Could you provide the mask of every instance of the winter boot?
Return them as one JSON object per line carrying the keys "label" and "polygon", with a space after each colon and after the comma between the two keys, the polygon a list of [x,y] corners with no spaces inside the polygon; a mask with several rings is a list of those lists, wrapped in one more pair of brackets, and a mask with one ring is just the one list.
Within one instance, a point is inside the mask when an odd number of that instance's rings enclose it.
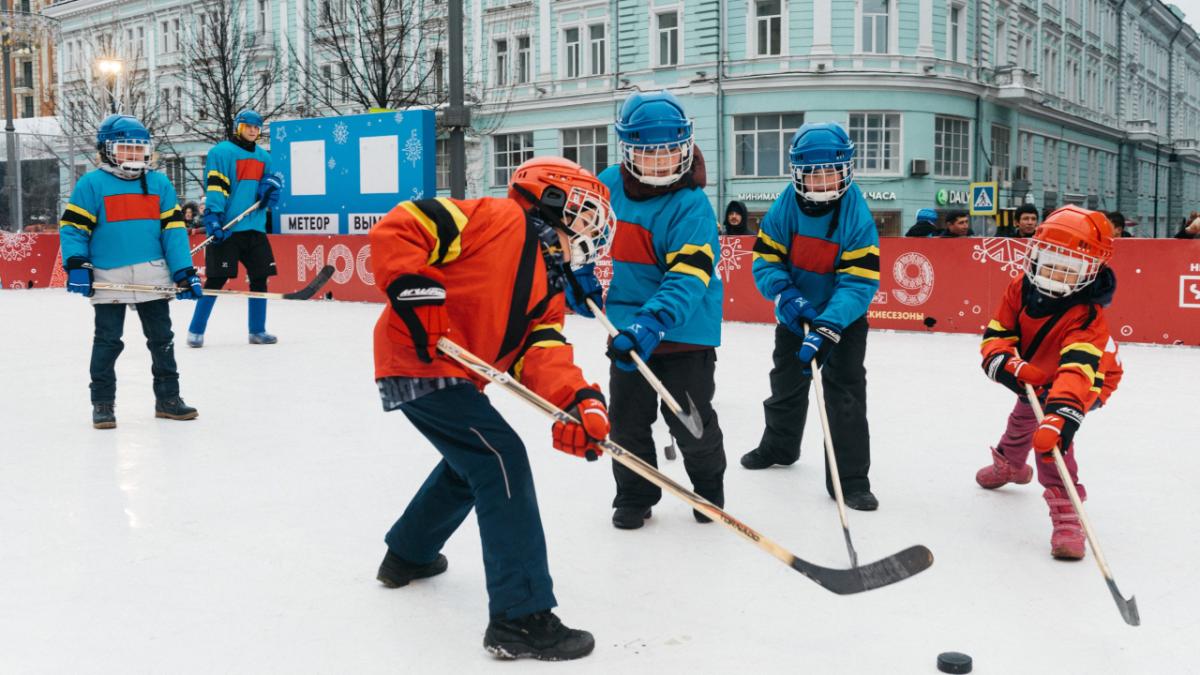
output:
{"label": "winter boot", "polygon": [[615,510],[612,520],[614,527],[621,529],[637,529],[642,527],[645,520],[651,517],[651,507],[618,507]]}
{"label": "winter boot", "polygon": [[746,469],[751,470],[757,470],[766,469],[779,463],[761,450],[762,449],[755,449],[743,455],[740,460],[741,465]]}
{"label": "winter boot", "polygon": [[869,489],[856,492],[843,494],[845,505],[849,508],[859,511],[873,511],[878,509],[879,503],[875,495]]}
{"label": "winter boot", "polygon": [[[1051,555],[1059,559],[1082,559],[1085,555],[1085,536],[1081,527],[1079,517],[1073,506],[1066,489],[1062,487],[1052,486],[1045,489],[1043,496],[1049,507],[1053,528],[1051,539]],[[1081,501],[1086,500],[1086,493],[1078,487]]]}
{"label": "winter boot", "polygon": [[1026,464],[1016,465],[1012,463],[994,448],[991,448],[993,464],[979,470],[975,477],[978,484],[985,489],[996,489],[1010,482],[1022,485],[1027,484],[1033,479],[1033,468]]}
{"label": "winter boot", "polygon": [[421,565],[407,561],[388,550],[379,568],[376,579],[389,588],[396,588],[408,585],[412,580],[426,578],[438,575],[446,571],[448,566],[447,558],[440,553],[431,563]]}
{"label": "winter boot", "polygon": [[195,408],[188,406],[179,396],[163,399],[157,399],[155,407],[155,414],[156,418],[164,418],[176,420],[190,420],[198,417],[198,412]]}
{"label": "winter boot", "polygon": [[488,652],[501,659],[515,659],[525,657],[548,661],[554,661],[578,659],[592,653],[594,646],[594,638],[589,632],[566,627],[557,616],[548,609],[515,619],[491,618],[485,633],[483,645]]}
{"label": "winter boot", "polygon": [[93,427],[96,429],[110,429],[116,427],[116,421],[113,402],[99,402],[93,404]]}
{"label": "winter boot", "polygon": [[258,345],[269,345],[277,343],[277,337],[266,332],[250,333],[248,337],[249,344]]}
{"label": "winter boot", "polygon": [[204,333],[198,333],[188,332],[187,337],[187,345],[192,348],[201,348],[204,344]]}

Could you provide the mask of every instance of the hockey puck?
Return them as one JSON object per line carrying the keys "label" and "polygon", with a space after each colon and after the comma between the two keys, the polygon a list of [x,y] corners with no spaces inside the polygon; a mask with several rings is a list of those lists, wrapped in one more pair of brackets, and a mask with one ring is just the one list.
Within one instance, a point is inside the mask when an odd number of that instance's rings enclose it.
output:
{"label": "hockey puck", "polygon": [[947,673],[962,674],[971,672],[973,665],[971,657],[965,654],[957,652],[945,652],[938,655],[937,660],[937,666],[939,671]]}

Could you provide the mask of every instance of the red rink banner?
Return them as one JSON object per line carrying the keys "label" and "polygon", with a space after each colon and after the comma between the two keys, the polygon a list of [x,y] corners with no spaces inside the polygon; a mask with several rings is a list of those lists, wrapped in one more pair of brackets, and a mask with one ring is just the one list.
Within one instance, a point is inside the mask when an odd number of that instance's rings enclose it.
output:
{"label": "red rink banner", "polygon": [[[927,239],[919,238],[884,238],[881,242],[881,286],[868,312],[872,327],[915,331],[981,333],[1008,283],[1021,274],[1027,240],[1004,238]],[[1126,238],[1117,241],[1112,265],[1119,285],[1108,319],[1113,335],[1123,342],[1200,345],[1200,240]],[[318,297],[354,301],[383,301],[374,284],[368,238],[355,235],[270,235],[279,273],[270,283],[271,291],[287,291],[304,286],[325,263],[334,266],[335,274]],[[57,234],[0,233],[0,288],[15,289],[65,285]],[[736,321],[774,323],[772,304],[757,292],[752,273],[753,236],[722,237],[718,272],[726,287],[725,319]],[[612,273],[607,262],[598,264],[598,278],[606,285]],[[245,279],[238,279],[226,288],[246,289]],[[196,255],[197,268],[203,269],[203,253]],[[193,247],[204,238],[192,236]]]}

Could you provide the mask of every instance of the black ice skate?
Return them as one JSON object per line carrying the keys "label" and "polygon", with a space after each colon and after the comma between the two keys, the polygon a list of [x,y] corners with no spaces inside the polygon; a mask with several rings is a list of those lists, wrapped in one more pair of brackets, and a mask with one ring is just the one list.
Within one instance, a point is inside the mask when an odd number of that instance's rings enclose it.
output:
{"label": "black ice skate", "polygon": [[755,449],[743,455],[740,460],[741,465],[746,469],[751,470],[761,470],[779,464],[760,449]]}
{"label": "black ice skate", "polygon": [[157,399],[155,407],[155,417],[177,420],[190,420],[195,418],[199,415],[197,409],[188,406],[179,396],[163,399]]}
{"label": "black ice skate", "polygon": [[484,635],[484,647],[488,652],[501,659],[514,659],[526,657],[547,661],[571,660],[581,658],[591,653],[594,648],[594,638],[589,632],[566,627],[556,615],[547,610],[516,619],[492,618]]}
{"label": "black ice skate", "polygon": [[879,503],[876,497],[868,490],[851,493],[844,495],[844,501],[846,506],[852,509],[860,511],[873,511],[878,509]]}
{"label": "black ice skate", "polygon": [[431,563],[420,565],[409,562],[395,555],[389,549],[378,570],[377,580],[390,589],[405,586],[413,580],[435,576],[445,572],[448,566],[447,558],[440,553]]}
{"label": "black ice skate", "polygon": [[110,429],[116,427],[116,421],[113,402],[100,402],[93,404],[93,427],[96,429]]}
{"label": "black ice skate", "polygon": [[620,507],[615,510],[612,520],[614,527],[621,529],[637,529],[642,527],[645,520],[651,518],[651,508],[647,507]]}

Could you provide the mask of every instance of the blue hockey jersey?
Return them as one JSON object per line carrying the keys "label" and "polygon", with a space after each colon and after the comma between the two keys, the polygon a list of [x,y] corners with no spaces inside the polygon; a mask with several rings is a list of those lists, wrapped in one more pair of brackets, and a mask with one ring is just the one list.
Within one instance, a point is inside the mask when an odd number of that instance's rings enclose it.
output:
{"label": "blue hockey jersey", "polygon": [[851,184],[834,209],[822,216],[815,217],[804,214],[798,203],[795,192],[790,186],[780,194],[762,221],[753,252],[753,272],[757,287],[764,297],[773,300],[790,284],[796,286],[808,301],[813,303],[820,315],[814,320],[841,330],[865,314],[879,286],[879,242],[877,228],[863,196],[857,185]]}
{"label": "blue hockey jersey", "polygon": [[121,178],[101,169],[95,169],[84,175],[77,183],[60,220],[60,240],[63,263],[73,257],[87,258],[96,269],[114,269],[165,258],[171,273],[193,266],[187,234],[174,187],[164,174],[152,170],[145,173],[145,193],[142,180]]}
{"label": "blue hockey jersey", "polygon": [[[270,156],[267,151],[256,145],[249,151],[231,141],[227,140],[219,143],[208,153],[205,167],[206,185],[205,210],[222,214],[222,224],[229,222],[257,201],[258,187],[263,176],[272,173]],[[249,214],[231,228],[232,232],[253,230],[266,232],[266,209],[259,208]]]}
{"label": "blue hockey jersey", "polygon": [[612,207],[618,221],[611,249],[613,273],[606,300],[606,313],[618,329],[623,329],[632,323],[635,314],[642,311],[665,315],[670,326],[664,337],[665,341],[719,347],[721,333],[723,286],[715,267],[720,248],[715,214],[703,189],[682,189],[642,201],[632,200],[625,192],[619,166],[613,165],[597,176],[610,190]]}

